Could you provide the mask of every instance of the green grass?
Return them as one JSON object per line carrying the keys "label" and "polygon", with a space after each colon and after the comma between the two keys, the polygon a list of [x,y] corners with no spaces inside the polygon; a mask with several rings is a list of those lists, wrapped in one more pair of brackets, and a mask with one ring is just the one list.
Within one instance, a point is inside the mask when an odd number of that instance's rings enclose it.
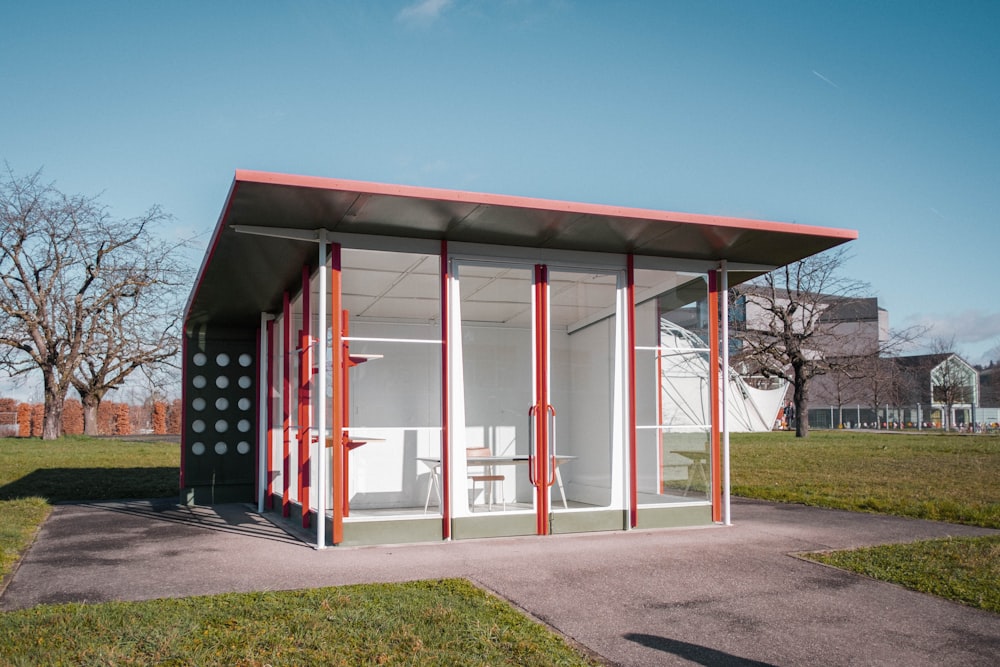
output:
{"label": "green grass", "polygon": [[808,438],[796,439],[792,433],[733,434],[731,438],[731,474],[733,495],[856,511],[889,514],[996,528],[1000,526],[1000,438],[992,436],[929,434],[881,434],[834,431],[813,431]]}
{"label": "green grass", "polygon": [[[365,585],[286,592],[255,593],[88,605],[42,605],[31,609],[0,614],[0,665],[114,665],[147,664],[174,665],[477,665],[596,665],[552,632],[519,613],[508,604],[460,579],[396,584]],[[0,573],[6,577],[51,510],[50,501],[176,496],[178,492],[179,445],[172,443],[129,442],[77,437],[53,441],[0,439]]]}
{"label": "green grass", "polygon": [[179,446],[175,443],[132,442],[82,437],[67,437],[52,441],[10,438],[0,439],[0,529],[0,583],[9,575],[22,552],[30,544],[39,526],[51,510],[51,503],[69,500],[95,500],[125,498],[178,496]]}
{"label": "green grass", "polygon": [[980,538],[950,538],[924,541],[908,544],[878,546],[845,551],[804,554],[806,558],[926,593],[935,595],[1000,614],[1000,535]]}
{"label": "green grass", "polygon": [[508,604],[462,580],[444,580],[394,584],[363,585],[284,592],[233,594],[140,602],[45,606],[0,615],[0,654],[5,665],[113,665],[146,664],[169,665],[329,665],[595,665],[542,626],[530,621]]}
{"label": "green grass", "polygon": [[[796,439],[791,433],[734,434],[731,438],[732,493],[739,496],[863,512],[872,512],[1000,528],[1000,437],[935,434],[854,433],[839,431],[813,431],[807,439]],[[808,558],[966,604],[1000,613],[1000,536],[974,538],[954,538],[826,553],[806,554]]]}
{"label": "green grass", "polygon": [[[0,614],[0,663],[7,665],[82,664],[244,665],[359,664],[508,664],[593,665],[563,641],[501,601],[461,580],[389,584],[88,605],[44,605],[28,610]],[[733,494],[748,497],[1000,527],[1000,439],[986,436],[872,434],[815,431],[805,440],[784,433],[737,434],[732,437]],[[56,501],[169,496],[177,494],[178,446],[170,443],[133,443],[72,437],[57,441],[0,439],[1,572],[6,573]],[[1000,577],[1000,537],[941,540],[810,555],[814,559],[1000,613],[996,582]]]}
{"label": "green grass", "polygon": [[0,500],[28,497],[41,497],[50,502],[125,498],[178,496],[180,447],[176,442],[141,442],[73,436],[51,441],[9,438],[0,440]]}

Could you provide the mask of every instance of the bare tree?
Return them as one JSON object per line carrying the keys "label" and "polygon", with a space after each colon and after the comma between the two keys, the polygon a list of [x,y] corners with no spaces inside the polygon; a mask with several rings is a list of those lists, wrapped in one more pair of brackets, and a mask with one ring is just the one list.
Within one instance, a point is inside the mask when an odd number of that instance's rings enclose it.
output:
{"label": "bare tree", "polygon": [[734,290],[736,296],[746,298],[746,326],[737,327],[732,335],[740,340],[740,351],[732,358],[747,372],[785,379],[791,384],[796,416],[796,437],[808,436],[808,391],[810,379],[831,371],[837,358],[854,356],[864,351],[855,348],[861,339],[854,325],[842,316],[834,316],[839,310],[844,312],[852,302],[867,295],[868,287],[866,283],[838,275],[848,257],[845,249],[837,248],[778,269]]}
{"label": "bare tree", "polygon": [[164,365],[170,365],[180,348],[180,316],[182,308],[177,287],[181,278],[170,249],[160,246],[155,253],[146,255],[154,270],[144,278],[137,278],[126,293],[112,294],[109,288],[109,304],[89,321],[83,347],[85,354],[70,381],[80,397],[84,413],[84,433],[97,436],[99,407],[107,392],[122,386],[135,371],[141,370],[150,382]]}
{"label": "bare tree", "polygon": [[132,299],[129,307],[122,310],[110,308],[103,313],[102,321],[95,324],[88,332],[87,353],[71,380],[83,406],[84,433],[97,436],[97,412],[106,393],[122,386],[131,374],[139,370],[149,374],[155,373],[158,365],[170,363],[180,349],[180,337],[178,331],[181,310],[178,305],[172,317],[166,314],[159,318],[142,312],[143,304]]}
{"label": "bare tree", "polygon": [[11,376],[37,371],[41,373],[44,408],[42,438],[53,439],[60,435],[63,404],[74,375],[92,350],[88,349],[90,327],[101,320],[105,311],[142,291],[142,285],[160,280],[157,245],[152,238],[151,227],[168,218],[157,206],[136,218],[116,220],[96,198],[64,194],[41,180],[41,171],[18,178],[7,164],[0,178],[0,348],[0,363]]}
{"label": "bare tree", "polygon": [[[868,406],[872,408],[876,421],[876,428],[880,428],[882,421],[879,416],[880,409],[889,404],[898,405],[900,401],[900,375],[898,366],[893,359],[884,357],[877,353],[873,353],[858,358],[852,371],[856,373],[863,388],[864,399]],[[884,421],[888,422],[888,413]]]}

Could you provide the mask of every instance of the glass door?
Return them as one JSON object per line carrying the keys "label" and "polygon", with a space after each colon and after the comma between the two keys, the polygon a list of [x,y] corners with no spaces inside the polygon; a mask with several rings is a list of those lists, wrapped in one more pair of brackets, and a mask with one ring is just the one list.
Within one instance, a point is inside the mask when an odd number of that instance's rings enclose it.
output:
{"label": "glass door", "polygon": [[[615,391],[616,372],[620,372],[618,300],[620,278],[617,273],[571,270],[539,265],[472,262],[457,265],[461,330],[462,438],[456,438],[455,465],[452,485],[458,485],[455,514],[467,529],[457,529],[456,536],[535,534],[621,528],[621,520],[583,516],[595,510],[608,510],[615,496],[613,466],[616,429],[621,430],[621,414],[613,408],[621,393]],[[468,518],[476,517],[476,528],[468,530]]]}

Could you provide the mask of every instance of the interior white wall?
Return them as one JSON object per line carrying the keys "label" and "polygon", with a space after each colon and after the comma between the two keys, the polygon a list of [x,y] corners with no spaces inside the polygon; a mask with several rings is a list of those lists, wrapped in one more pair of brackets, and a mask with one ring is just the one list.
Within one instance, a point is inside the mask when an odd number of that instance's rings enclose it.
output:
{"label": "interior white wall", "polygon": [[[551,340],[553,350],[552,378],[558,422],[557,437],[558,453],[578,457],[573,461],[563,466],[561,472],[568,497],[591,505],[606,506],[611,503],[613,387],[615,351],[614,318],[607,318],[573,333],[553,332]],[[556,507],[557,490],[553,489],[553,506]]]}
{"label": "interior white wall", "polygon": [[[349,455],[349,497],[351,507],[356,509],[422,506],[426,498],[432,466],[420,458],[440,458],[441,426],[441,358],[440,327],[435,323],[416,324],[403,323],[351,322],[349,348],[352,354],[383,355],[349,369],[350,389],[349,426],[352,439],[359,441],[371,438],[366,444],[354,448]],[[365,341],[356,338],[390,338],[396,341]],[[401,342],[397,339],[429,341],[425,342]],[[431,498],[436,504],[436,493]]]}

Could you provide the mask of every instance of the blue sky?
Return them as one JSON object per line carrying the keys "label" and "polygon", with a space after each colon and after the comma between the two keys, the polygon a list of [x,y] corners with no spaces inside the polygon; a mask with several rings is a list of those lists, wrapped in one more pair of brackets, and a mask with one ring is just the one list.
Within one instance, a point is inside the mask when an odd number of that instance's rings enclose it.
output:
{"label": "blue sky", "polygon": [[199,261],[236,169],[243,168],[767,219],[858,229],[848,273],[870,283],[896,328],[925,323],[973,362],[1000,358],[1000,286],[995,263],[1000,240],[1000,2],[903,0],[639,2],[564,0],[409,0],[365,2],[37,2],[5,2],[0,30],[0,158],[22,175],[39,168],[66,193],[99,194],[117,215],[131,217],[158,203],[176,218],[165,234],[199,237]]}

